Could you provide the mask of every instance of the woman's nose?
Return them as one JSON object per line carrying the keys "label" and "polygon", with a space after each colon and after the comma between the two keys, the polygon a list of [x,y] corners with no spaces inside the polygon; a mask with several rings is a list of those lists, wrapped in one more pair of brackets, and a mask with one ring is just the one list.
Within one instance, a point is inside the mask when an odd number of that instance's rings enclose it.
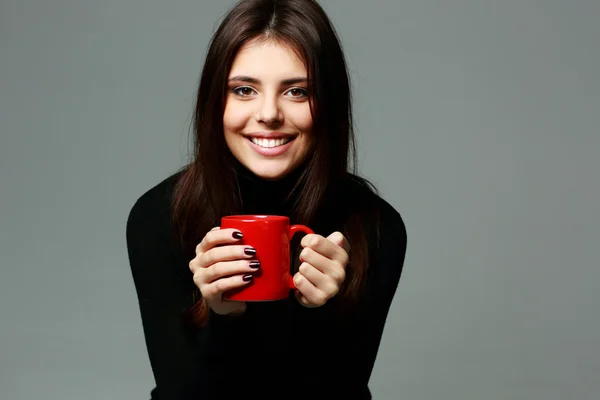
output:
{"label": "woman's nose", "polygon": [[256,116],[257,120],[266,124],[272,124],[277,123],[282,121],[283,117],[277,99],[273,96],[265,96],[259,104]]}

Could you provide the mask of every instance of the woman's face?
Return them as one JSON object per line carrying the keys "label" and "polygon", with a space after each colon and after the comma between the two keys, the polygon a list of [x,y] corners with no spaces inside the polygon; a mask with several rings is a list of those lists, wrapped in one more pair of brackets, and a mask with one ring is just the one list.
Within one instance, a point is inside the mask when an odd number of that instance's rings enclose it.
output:
{"label": "woman's face", "polygon": [[266,180],[277,180],[287,175],[305,161],[309,154],[314,140],[312,133],[313,120],[310,110],[310,101],[307,89],[307,72],[303,62],[290,47],[271,41],[256,42],[251,41],[242,47],[236,55],[229,75],[227,97],[223,120],[225,140],[230,150],[239,162],[257,176]]}

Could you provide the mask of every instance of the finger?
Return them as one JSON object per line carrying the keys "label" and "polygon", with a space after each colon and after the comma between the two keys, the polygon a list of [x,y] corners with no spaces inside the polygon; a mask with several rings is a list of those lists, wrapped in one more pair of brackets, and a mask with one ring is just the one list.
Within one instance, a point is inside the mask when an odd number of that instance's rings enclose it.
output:
{"label": "finger", "polygon": [[351,247],[349,242],[341,232],[336,231],[329,235],[327,238],[335,244],[343,248],[349,255]]}
{"label": "finger", "polygon": [[309,247],[307,247],[302,250],[299,257],[301,261],[306,262],[310,264],[324,274],[330,277],[336,282],[341,283],[345,278],[345,265],[339,262],[331,260]]}
{"label": "finger", "polygon": [[234,243],[238,242],[240,238],[232,236],[235,232],[242,234],[239,230],[230,228],[222,229],[216,229],[219,227],[215,227],[208,232],[197,246],[196,249],[196,255],[203,253],[217,246],[222,245]]}
{"label": "finger", "polygon": [[327,295],[328,298],[331,298],[339,292],[339,284],[336,280],[329,276],[323,273],[312,265],[308,263],[304,262],[300,266],[298,271],[315,287]]}
{"label": "finger", "polygon": [[252,280],[252,274],[246,274],[244,275],[237,275],[225,278],[219,279],[211,283],[202,285],[200,288],[202,295],[209,299],[221,298],[222,294],[227,291],[248,285]]}
{"label": "finger", "polygon": [[212,248],[201,255],[199,263],[201,267],[209,267],[216,263],[225,261],[244,260],[250,259],[256,257],[256,251],[252,246],[238,245],[228,245],[226,246],[216,247]]}
{"label": "finger", "polygon": [[205,269],[204,278],[207,284],[221,278],[239,274],[247,274],[255,272],[259,270],[260,264],[257,260],[238,260],[234,261],[218,262]]}
{"label": "finger", "polygon": [[309,234],[304,237],[301,242],[301,245],[306,248],[310,248],[314,250],[318,253],[329,259],[337,261],[342,264],[346,265],[348,261],[348,254],[345,250],[328,239],[327,239],[320,235],[313,234]]}
{"label": "finger", "polygon": [[328,300],[326,295],[320,290],[311,283],[302,273],[299,272],[295,274],[293,280],[295,285],[301,295],[300,301],[305,305],[315,305],[319,306],[324,304]]}

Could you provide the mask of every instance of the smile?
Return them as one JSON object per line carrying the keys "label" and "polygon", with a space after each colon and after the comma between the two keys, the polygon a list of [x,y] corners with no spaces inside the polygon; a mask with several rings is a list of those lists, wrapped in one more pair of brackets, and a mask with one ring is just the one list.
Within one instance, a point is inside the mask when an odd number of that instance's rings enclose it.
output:
{"label": "smile", "polygon": [[292,141],[294,139],[292,138],[267,139],[263,138],[256,138],[250,137],[252,138],[247,138],[254,144],[263,148],[273,148],[282,146]]}
{"label": "smile", "polygon": [[296,139],[296,136],[275,137],[273,138],[253,136],[246,136],[250,148],[260,156],[269,158],[282,156],[286,154],[293,144],[292,142]]}

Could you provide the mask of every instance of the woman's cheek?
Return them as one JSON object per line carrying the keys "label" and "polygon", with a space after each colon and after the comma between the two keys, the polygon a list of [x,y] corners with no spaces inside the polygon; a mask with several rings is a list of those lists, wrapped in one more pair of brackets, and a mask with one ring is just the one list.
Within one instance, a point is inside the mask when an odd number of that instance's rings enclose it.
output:
{"label": "woman's cheek", "polygon": [[248,120],[250,114],[248,109],[240,105],[227,105],[224,113],[223,120],[225,129],[233,132],[237,132],[243,130]]}

